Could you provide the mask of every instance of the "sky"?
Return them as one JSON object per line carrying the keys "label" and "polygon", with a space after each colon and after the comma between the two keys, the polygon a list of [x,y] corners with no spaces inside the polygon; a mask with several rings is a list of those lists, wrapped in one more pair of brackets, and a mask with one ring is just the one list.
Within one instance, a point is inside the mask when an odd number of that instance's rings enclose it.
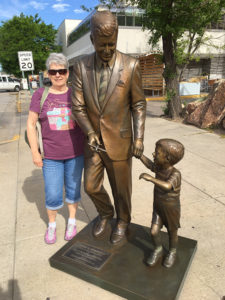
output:
{"label": "sky", "polygon": [[0,26],[2,25],[1,21],[6,21],[11,19],[15,15],[19,16],[21,12],[25,14],[23,15],[33,16],[37,13],[46,24],[53,24],[56,30],[58,27],[64,19],[74,19],[83,20],[89,13],[84,11],[79,6],[84,5],[89,8],[94,6],[98,4],[98,0],[0,0]]}

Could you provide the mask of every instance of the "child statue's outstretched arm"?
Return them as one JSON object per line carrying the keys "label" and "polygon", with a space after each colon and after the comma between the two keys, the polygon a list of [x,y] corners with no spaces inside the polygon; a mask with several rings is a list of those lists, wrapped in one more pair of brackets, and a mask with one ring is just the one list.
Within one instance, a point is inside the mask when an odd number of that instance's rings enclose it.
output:
{"label": "child statue's outstretched arm", "polygon": [[154,163],[148,158],[146,156],[142,154],[142,155],[140,159],[145,166],[149,169],[154,172]]}
{"label": "child statue's outstretched arm", "polygon": [[171,183],[169,182],[158,179],[146,173],[142,173],[139,177],[139,179],[144,179],[148,181],[150,181],[161,188],[166,191],[170,191],[173,187]]}

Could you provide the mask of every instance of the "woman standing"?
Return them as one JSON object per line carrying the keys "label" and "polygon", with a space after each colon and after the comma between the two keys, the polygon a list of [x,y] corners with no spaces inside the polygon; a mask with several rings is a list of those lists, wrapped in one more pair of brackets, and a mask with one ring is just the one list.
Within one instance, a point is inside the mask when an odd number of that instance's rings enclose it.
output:
{"label": "woman standing", "polygon": [[[27,133],[31,148],[33,162],[37,167],[42,167],[45,187],[45,201],[49,223],[45,235],[45,243],[52,244],[56,242],[56,218],[57,212],[63,205],[63,187],[65,187],[65,201],[67,202],[69,213],[69,217],[65,235],[65,240],[71,240],[76,234],[76,212],[80,198],[80,189],[83,166],[83,151],[84,135],[79,127],[72,118],[71,113],[71,90],[67,87],[67,82],[69,75],[68,62],[65,56],[60,53],[51,53],[46,62],[49,77],[53,85],[49,89],[47,97],[41,109],[40,103],[44,88],[38,89],[32,96],[27,124]],[[40,119],[44,152],[44,158],[43,161],[37,147],[36,124],[38,118]]]}

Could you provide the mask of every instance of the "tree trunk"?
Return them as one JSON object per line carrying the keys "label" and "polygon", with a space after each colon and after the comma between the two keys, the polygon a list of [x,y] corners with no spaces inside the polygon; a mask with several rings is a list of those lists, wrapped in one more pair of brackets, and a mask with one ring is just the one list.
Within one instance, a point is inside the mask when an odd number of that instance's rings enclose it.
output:
{"label": "tree trunk", "polygon": [[180,71],[178,77],[179,79],[178,80],[180,83],[183,79],[183,74],[186,69],[188,65],[187,62],[184,66],[183,65],[181,69],[180,67]]}
{"label": "tree trunk", "polygon": [[177,70],[177,66],[174,54],[174,50],[175,51],[171,34],[167,34],[169,35],[162,37],[163,43],[163,49],[164,57],[165,69],[163,75],[165,80],[166,86],[166,91],[168,103],[169,115],[172,119],[180,118],[182,109],[180,98],[179,95],[179,82],[178,80],[179,76]]}

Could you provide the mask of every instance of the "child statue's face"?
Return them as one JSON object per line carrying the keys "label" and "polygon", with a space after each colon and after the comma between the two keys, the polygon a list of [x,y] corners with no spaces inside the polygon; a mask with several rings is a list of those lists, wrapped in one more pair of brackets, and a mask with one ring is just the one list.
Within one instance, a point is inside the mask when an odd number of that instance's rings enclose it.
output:
{"label": "child statue's face", "polygon": [[155,151],[153,154],[154,160],[154,162],[157,166],[162,167],[168,167],[168,161],[167,156],[165,152],[161,146],[159,145],[160,146],[156,146]]}

